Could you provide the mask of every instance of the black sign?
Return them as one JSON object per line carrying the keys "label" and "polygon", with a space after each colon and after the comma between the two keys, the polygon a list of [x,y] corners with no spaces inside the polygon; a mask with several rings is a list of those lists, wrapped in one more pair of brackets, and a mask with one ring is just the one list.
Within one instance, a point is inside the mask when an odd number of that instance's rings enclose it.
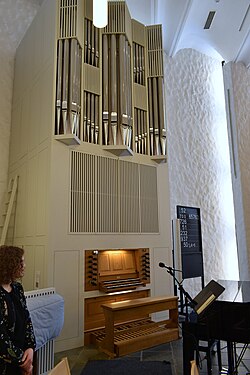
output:
{"label": "black sign", "polygon": [[202,248],[201,225],[200,208],[181,206],[177,206],[177,218],[180,222],[180,234],[181,252],[182,266],[183,278],[191,278],[201,276],[203,277],[203,267]]}

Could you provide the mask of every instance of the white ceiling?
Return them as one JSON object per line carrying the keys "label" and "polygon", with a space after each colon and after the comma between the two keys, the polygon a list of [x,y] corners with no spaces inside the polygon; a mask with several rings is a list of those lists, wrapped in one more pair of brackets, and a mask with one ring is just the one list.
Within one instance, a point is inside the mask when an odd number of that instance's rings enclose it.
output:
{"label": "white ceiling", "polygon": [[[193,48],[210,56],[217,58],[221,61],[243,61],[247,67],[250,67],[250,0],[126,0],[132,17],[137,19],[145,17],[141,22],[148,23],[148,19],[145,18],[146,11],[151,13],[151,23],[160,23],[163,27],[163,36],[164,48],[168,55],[173,56],[181,49],[186,48]],[[210,11],[215,12],[210,28],[205,30],[204,26]]]}
{"label": "white ceiling", "polygon": [[[132,17],[145,24],[160,23],[163,25],[163,37],[164,49],[170,56],[174,56],[181,48],[192,48],[216,58],[227,61],[243,61],[247,67],[250,67],[250,0],[126,0],[128,6]],[[0,0],[0,44],[7,44],[9,49],[15,50],[30,23],[43,0]],[[215,12],[210,28],[206,30],[203,29],[207,18],[210,11]]]}

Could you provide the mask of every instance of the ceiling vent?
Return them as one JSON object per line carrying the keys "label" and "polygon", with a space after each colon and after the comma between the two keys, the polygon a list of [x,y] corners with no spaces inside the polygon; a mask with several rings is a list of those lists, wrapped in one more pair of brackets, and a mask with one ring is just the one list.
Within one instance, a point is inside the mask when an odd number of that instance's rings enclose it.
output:
{"label": "ceiling vent", "polygon": [[204,26],[204,29],[208,29],[210,28],[215,15],[216,11],[210,11],[208,15],[207,19]]}

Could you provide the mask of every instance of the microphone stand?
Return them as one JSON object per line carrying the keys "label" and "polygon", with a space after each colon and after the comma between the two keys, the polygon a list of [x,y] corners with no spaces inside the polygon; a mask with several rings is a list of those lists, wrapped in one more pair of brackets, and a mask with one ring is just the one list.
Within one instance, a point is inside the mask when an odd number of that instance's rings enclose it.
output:
{"label": "microphone stand", "polygon": [[186,313],[185,312],[186,321],[188,321],[188,307],[189,305],[192,309],[197,304],[190,295],[184,288],[183,286],[176,277],[174,271],[176,270],[171,267],[164,268],[166,268],[168,273],[173,277],[176,284],[181,294],[184,295],[185,299]]}

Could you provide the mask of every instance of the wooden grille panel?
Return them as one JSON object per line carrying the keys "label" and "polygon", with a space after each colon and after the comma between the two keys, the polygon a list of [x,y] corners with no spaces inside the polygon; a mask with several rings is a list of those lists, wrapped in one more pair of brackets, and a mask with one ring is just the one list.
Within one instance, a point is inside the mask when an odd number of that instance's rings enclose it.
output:
{"label": "wooden grille panel", "polygon": [[97,217],[97,232],[119,232],[118,209],[118,160],[110,158],[102,157],[97,156],[97,173],[96,177],[97,183],[97,210],[98,208]]}
{"label": "wooden grille panel", "polygon": [[140,209],[139,204],[139,177],[138,164],[134,163],[121,161],[120,164],[120,212],[121,232],[134,232],[136,233],[140,231],[140,220],[139,213]]}
{"label": "wooden grille panel", "polygon": [[157,185],[157,168],[153,166],[140,165],[136,163],[123,161],[116,159],[98,156],[76,151],[71,151],[70,205],[69,232],[75,233],[158,233],[158,208]]}
{"label": "wooden grille panel", "polygon": [[95,194],[96,196],[95,187],[95,156],[78,152],[72,151],[71,158],[71,187],[70,222],[70,232],[74,233],[87,232],[95,232]]}
{"label": "wooden grille panel", "polygon": [[61,38],[65,38],[76,37],[77,23],[77,0],[60,0],[60,22],[59,37]]}
{"label": "wooden grille panel", "polygon": [[151,77],[159,76],[163,77],[163,62],[162,39],[162,26],[160,25],[155,25],[151,26],[147,26],[146,28],[147,32],[147,38],[148,60],[148,76]]}
{"label": "wooden grille panel", "polygon": [[141,233],[158,233],[159,231],[158,215],[157,182],[157,168],[152,166],[140,165],[140,195],[141,217]]}

